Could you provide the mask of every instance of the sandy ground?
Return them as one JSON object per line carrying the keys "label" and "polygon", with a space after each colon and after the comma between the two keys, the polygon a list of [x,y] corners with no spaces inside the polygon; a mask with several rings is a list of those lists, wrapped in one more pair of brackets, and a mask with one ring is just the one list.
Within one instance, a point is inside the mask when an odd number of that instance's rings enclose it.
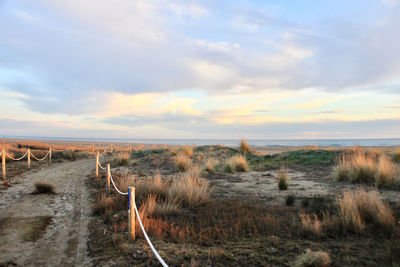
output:
{"label": "sandy ground", "polygon": [[[323,170],[314,170],[310,172],[305,172],[289,169],[289,183],[288,190],[282,191],[278,190],[278,170],[268,171],[251,171],[243,173],[238,173],[230,175],[215,175],[209,178],[216,187],[215,196],[221,198],[233,198],[255,200],[260,200],[264,201],[265,205],[284,205],[286,196],[293,195],[299,200],[306,198],[311,198],[317,196],[325,197],[329,199],[335,199],[342,191],[356,188],[360,185],[344,182],[339,182],[335,181],[330,168]],[[382,198],[391,202],[400,203],[400,194],[395,190],[383,189],[379,190],[375,187],[362,185],[370,190],[378,190],[380,194]],[[298,200],[297,205],[302,204]]]}
{"label": "sandy ground", "polygon": [[[6,265],[41,266],[90,266],[90,259],[87,254],[88,224],[90,217],[90,207],[85,180],[95,166],[95,159],[84,159],[76,161],[54,164],[37,171],[33,170],[13,180],[13,186],[4,191],[0,191],[0,220],[2,224],[0,230],[0,266]],[[26,241],[23,237],[32,222],[38,222],[44,218],[51,218],[51,221],[44,230],[42,236],[35,241]],[[53,185],[56,191],[55,195],[32,195],[35,181],[44,181]]]}

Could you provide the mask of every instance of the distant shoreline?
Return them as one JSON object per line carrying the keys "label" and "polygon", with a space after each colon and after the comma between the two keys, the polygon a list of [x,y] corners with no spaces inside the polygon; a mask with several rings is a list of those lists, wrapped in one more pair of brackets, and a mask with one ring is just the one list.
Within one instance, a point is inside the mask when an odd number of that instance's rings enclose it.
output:
{"label": "distant shoreline", "polygon": [[[25,141],[47,142],[57,144],[61,142],[63,143],[78,144],[115,144],[124,145],[133,144],[184,145],[196,145],[200,146],[205,145],[214,145],[235,146],[239,146],[240,139],[138,139],[134,138],[130,139],[116,138],[84,138],[62,137],[44,137],[2,136],[0,141],[6,140],[6,142]],[[311,146],[330,148],[343,148],[356,146],[369,147],[395,147],[400,146],[400,138],[380,138],[375,139],[291,139],[293,140],[285,139],[277,140],[279,139],[245,139],[253,147],[261,148],[265,147],[280,150],[280,148],[297,148]]]}

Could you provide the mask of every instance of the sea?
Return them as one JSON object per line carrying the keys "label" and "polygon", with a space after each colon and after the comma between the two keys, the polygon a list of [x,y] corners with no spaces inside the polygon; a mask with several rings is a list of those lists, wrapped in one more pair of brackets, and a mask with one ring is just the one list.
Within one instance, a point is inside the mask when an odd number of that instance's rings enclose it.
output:
{"label": "sea", "polygon": [[[356,146],[400,146],[400,138],[381,138],[379,139],[246,139],[247,143],[256,147],[266,147],[305,146],[317,146],[322,147],[335,146],[339,147]],[[42,140],[65,141],[71,141],[75,142],[79,141],[84,142],[124,143],[125,144],[129,143],[134,144],[156,144],[179,145],[214,145],[235,146],[239,145],[241,139],[129,139],[107,138],[84,138],[62,137],[44,137],[22,136],[3,136],[4,138],[8,138]]]}

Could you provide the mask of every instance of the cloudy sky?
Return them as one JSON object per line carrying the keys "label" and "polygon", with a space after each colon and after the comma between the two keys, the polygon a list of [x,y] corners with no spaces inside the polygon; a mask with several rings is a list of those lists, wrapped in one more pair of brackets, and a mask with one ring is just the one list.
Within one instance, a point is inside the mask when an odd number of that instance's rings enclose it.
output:
{"label": "cloudy sky", "polygon": [[165,0],[81,0],[77,1],[45,0],[30,1],[0,0],[0,135],[27,136],[135,138],[233,138],[261,139],[324,138],[381,138],[400,137],[400,3],[396,0],[293,0],[246,1],[234,0],[175,1]]}

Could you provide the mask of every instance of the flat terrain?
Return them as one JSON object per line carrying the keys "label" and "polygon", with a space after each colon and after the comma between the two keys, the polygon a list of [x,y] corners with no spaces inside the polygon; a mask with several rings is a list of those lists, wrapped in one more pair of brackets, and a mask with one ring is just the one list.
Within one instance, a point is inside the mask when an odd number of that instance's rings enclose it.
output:
{"label": "flat terrain", "polygon": [[[177,212],[158,215],[142,213],[146,229],[155,247],[170,266],[293,266],[295,259],[307,249],[329,253],[333,266],[398,266],[400,262],[400,240],[399,236],[400,202],[399,187],[394,186],[379,188],[372,184],[362,184],[335,180],[333,176],[334,169],[343,150],[313,148],[302,150],[298,148],[263,150],[245,154],[248,166],[248,171],[226,171],[226,164],[232,156],[242,155],[237,148],[217,146],[205,146],[193,148],[189,169],[182,170],[177,167],[178,157],[185,151],[182,147],[164,148],[148,146],[145,150],[126,152],[126,148],[112,154],[108,153],[101,157],[101,164],[109,163],[118,187],[131,178],[136,187],[136,200],[140,210],[145,206],[150,196],[156,194],[157,203],[168,203],[169,190],[175,182],[197,169],[197,182],[206,181],[209,185],[210,193],[206,200],[191,204],[180,202]],[[26,162],[9,162],[10,181],[0,186],[0,266],[14,265],[57,266],[160,266],[137,226],[137,240],[133,242],[128,239],[127,226],[127,198],[118,194],[113,190],[109,196],[105,196],[105,175],[104,170],[98,179],[94,177],[95,158],[84,152],[76,159],[60,152],[58,160],[50,165],[46,162],[34,165],[32,170],[26,169]],[[392,209],[396,224],[389,233],[375,225],[367,224],[364,233],[345,232],[337,230],[321,235],[305,233],[300,216],[300,212],[337,215],[336,198],[344,192],[362,187],[376,192]],[[45,182],[54,186],[56,194],[32,194],[37,181]],[[159,173],[166,187],[153,191],[139,186],[139,181],[149,185]],[[281,166],[286,166],[288,181],[288,190],[278,190],[278,178]],[[214,159],[214,170],[206,170],[207,159]],[[287,204],[288,197],[293,198],[293,203]]]}
{"label": "flat terrain", "polygon": [[[90,262],[87,252],[88,234],[88,228],[90,209],[88,194],[85,183],[88,174],[92,172],[95,164],[95,159],[83,159],[81,160],[58,163],[35,170],[30,171],[12,180],[12,186],[5,190],[0,190],[0,266],[7,265],[64,266],[87,266]],[[44,194],[32,194],[36,181],[46,182],[54,186],[56,194],[52,195]]]}

